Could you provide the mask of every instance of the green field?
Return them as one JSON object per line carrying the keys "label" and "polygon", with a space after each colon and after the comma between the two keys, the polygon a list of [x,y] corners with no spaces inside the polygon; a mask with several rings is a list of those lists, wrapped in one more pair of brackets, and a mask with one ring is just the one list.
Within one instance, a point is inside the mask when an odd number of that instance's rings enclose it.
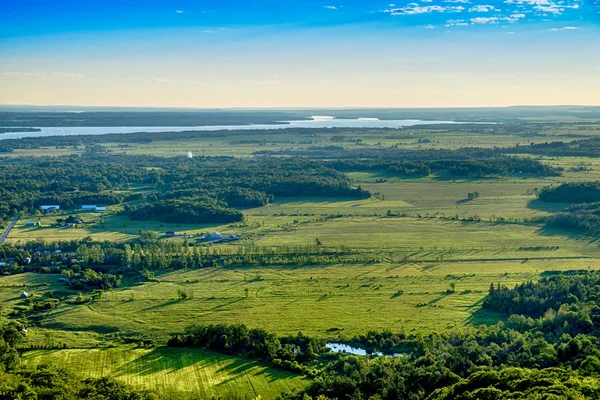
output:
{"label": "green field", "polygon": [[306,385],[306,379],[297,375],[266,367],[257,362],[227,356],[217,353],[195,349],[175,349],[160,347],[149,349],[119,347],[104,349],[44,350],[36,351],[29,351],[23,354],[22,359],[25,365],[35,366],[41,363],[50,363],[63,366],[85,378],[96,378],[104,376],[110,376],[139,389],[151,389],[161,393],[161,398],[182,399],[214,398],[231,399],[254,399],[260,395],[264,399],[272,399],[282,392],[301,388]]}

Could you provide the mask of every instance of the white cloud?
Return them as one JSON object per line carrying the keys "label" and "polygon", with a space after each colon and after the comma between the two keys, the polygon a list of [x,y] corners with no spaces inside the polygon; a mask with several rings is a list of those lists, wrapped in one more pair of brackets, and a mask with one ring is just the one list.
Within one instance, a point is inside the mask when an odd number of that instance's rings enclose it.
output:
{"label": "white cloud", "polygon": [[525,18],[525,14],[520,13],[522,14],[513,14],[508,17],[503,17],[502,19],[509,22],[516,22],[520,19]]}
{"label": "white cloud", "polygon": [[496,7],[492,5],[476,5],[469,9],[469,12],[480,12],[485,13],[496,10]]}
{"label": "white cloud", "polygon": [[469,0],[444,0],[445,3],[458,3],[469,4],[472,2]]}
{"label": "white cloud", "polygon": [[435,27],[433,25],[429,24],[430,25],[426,25],[425,28],[428,29],[434,29]]}
{"label": "white cloud", "polygon": [[579,29],[577,28],[579,27],[571,26],[566,26],[568,27],[558,28],[552,28],[548,30],[554,32],[561,31],[571,31]]}
{"label": "white cloud", "polygon": [[425,14],[435,12],[442,12],[440,13],[449,12],[449,13],[456,12],[461,12],[465,10],[465,8],[461,6],[442,6],[436,5],[426,6],[422,6],[416,3],[408,3],[405,7],[399,8],[393,8],[384,10],[384,12],[388,13],[391,15],[406,15]]}
{"label": "white cloud", "polygon": [[505,0],[504,3],[509,4],[516,5],[520,8],[531,7],[532,11],[536,11],[539,13],[546,14],[561,15],[565,10],[570,9],[579,9],[580,5],[578,0]]}
{"label": "white cloud", "polygon": [[151,80],[153,81],[151,82],[160,83],[164,83],[168,82],[168,80],[164,78],[156,78]]}
{"label": "white cloud", "polygon": [[498,17],[478,17],[476,18],[472,18],[470,19],[471,23],[476,24],[493,24],[498,23],[499,19]]}
{"label": "white cloud", "polygon": [[183,12],[183,10],[176,10],[175,13],[180,14],[184,13]]}
{"label": "white cloud", "polygon": [[333,5],[325,5],[324,8],[327,9],[333,10],[337,10],[337,7]]}
{"label": "white cloud", "polygon": [[445,27],[458,26],[469,26],[469,22],[468,24],[465,20],[460,19],[457,19],[453,20],[447,20],[446,23]]}

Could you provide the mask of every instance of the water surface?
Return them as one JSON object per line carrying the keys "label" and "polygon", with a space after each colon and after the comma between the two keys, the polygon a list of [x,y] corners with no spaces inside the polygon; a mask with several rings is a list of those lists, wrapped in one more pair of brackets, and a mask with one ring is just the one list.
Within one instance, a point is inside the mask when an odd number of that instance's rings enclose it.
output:
{"label": "water surface", "polygon": [[283,121],[279,124],[233,125],[201,126],[165,126],[159,127],[153,126],[145,127],[39,127],[40,132],[13,132],[0,134],[0,139],[15,139],[29,137],[62,136],[77,135],[95,135],[115,133],[119,134],[139,132],[168,132],[201,131],[248,130],[273,129],[300,128],[393,128],[397,129],[411,126],[427,124],[452,124],[457,123],[452,121],[397,120],[380,120],[376,118],[340,119],[327,116],[316,116],[309,120],[291,121]]}

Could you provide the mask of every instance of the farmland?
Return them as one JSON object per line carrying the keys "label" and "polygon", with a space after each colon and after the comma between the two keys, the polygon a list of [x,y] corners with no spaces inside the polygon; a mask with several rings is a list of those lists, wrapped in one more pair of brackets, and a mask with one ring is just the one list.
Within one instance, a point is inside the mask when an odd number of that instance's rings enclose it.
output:
{"label": "farmland", "polygon": [[[598,157],[517,155],[557,169],[561,174],[455,174],[447,170],[436,170],[425,176],[406,176],[387,170],[332,171],[325,160],[314,158],[316,182],[324,182],[342,193],[338,196],[312,195],[300,178],[292,183],[305,193],[297,196],[293,189],[269,199],[273,185],[252,169],[236,172],[234,163],[213,156],[232,156],[239,160],[259,160],[257,151],[305,151],[310,147],[335,144],[347,152],[357,148],[415,151],[506,148],[551,140],[573,140],[573,126],[542,122],[537,135],[525,137],[505,131],[498,135],[451,129],[412,129],[408,131],[320,131],[311,136],[301,132],[254,133],[250,144],[242,133],[142,143],[102,142],[100,151],[91,155],[77,145],[19,148],[2,156],[0,163],[6,166],[60,156],[89,158],[103,169],[111,158],[128,167],[127,186],[106,173],[101,186],[86,190],[102,199],[118,199],[103,212],[83,212],[76,206],[48,213],[10,203],[22,216],[4,245],[33,259],[0,277],[0,319],[22,321],[30,327],[21,347],[23,364],[31,367],[48,362],[66,367],[83,378],[109,376],[139,389],[151,389],[170,398],[250,397],[275,398],[279,393],[309,386],[310,377],[271,367],[263,361],[231,356],[208,350],[164,347],[170,336],[192,324],[241,324],[282,336],[302,334],[322,340],[347,342],[370,331],[389,331],[418,336],[507,322],[507,316],[481,307],[494,284],[509,287],[565,271],[600,271],[600,249],[595,235],[548,226],[546,219],[569,209],[570,202],[544,202],[537,198],[543,188],[570,182],[593,182],[600,179]],[[211,184],[219,192],[221,175],[227,176],[227,184],[266,194],[264,203],[232,207],[243,214],[242,221],[190,223],[131,218],[131,209],[191,190],[172,178],[188,168],[219,168],[198,185]],[[113,276],[111,286],[73,286],[75,279],[85,268]],[[209,243],[200,237],[213,231],[240,236],[238,241]],[[285,157],[267,158],[288,176],[293,175]],[[575,131],[581,137],[594,137],[600,130],[595,123]],[[186,166],[186,152],[205,155],[193,166]],[[69,217],[83,219],[79,226],[65,227],[57,222]],[[95,244],[103,255],[85,258]],[[70,187],[64,198],[72,202],[78,199]],[[209,200],[224,208],[225,196]],[[189,235],[166,238],[166,231]],[[121,257],[119,262],[108,261],[109,253]],[[158,347],[137,346],[147,339]],[[206,193],[189,192],[205,201]],[[25,226],[26,221],[40,222],[41,226]],[[45,309],[38,305],[56,298]],[[173,170],[164,157],[173,157]],[[153,266],[159,256],[164,267]],[[359,187],[371,195],[360,197]],[[247,189],[245,181],[259,182]],[[197,257],[202,264],[189,265]],[[236,174],[247,174],[236,182]],[[30,298],[20,298],[24,290]]]}
{"label": "farmland", "polygon": [[73,371],[83,372],[82,377],[93,378],[110,375],[133,387],[152,389],[174,398],[252,398],[261,394],[266,398],[273,398],[281,392],[303,387],[305,383],[303,379],[297,375],[270,369],[258,363],[226,356],[208,351],[159,348],[152,349],[124,348],[110,348],[106,349],[83,349],[27,352],[23,358],[24,365],[35,366],[40,363],[53,363],[67,366]]}

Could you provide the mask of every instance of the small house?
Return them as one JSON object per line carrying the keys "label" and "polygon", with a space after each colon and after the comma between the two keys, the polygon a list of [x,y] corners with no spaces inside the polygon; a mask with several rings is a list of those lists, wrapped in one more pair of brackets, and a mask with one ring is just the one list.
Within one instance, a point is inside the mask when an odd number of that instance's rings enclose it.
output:
{"label": "small house", "polygon": [[97,206],[95,205],[82,205],[81,210],[84,211],[95,211],[97,208]]}
{"label": "small house", "polygon": [[166,237],[173,237],[177,234],[173,231],[167,231],[165,234]]}
{"label": "small house", "polygon": [[23,299],[25,299],[29,298],[29,294],[27,292],[23,292],[20,297]]}
{"label": "small house", "polygon": [[239,238],[240,237],[234,234],[233,233],[230,237],[231,240],[238,240]]}
{"label": "small house", "polygon": [[29,257],[25,257],[24,259],[24,263],[27,265],[31,263],[32,259]]}
{"label": "small house", "polygon": [[58,205],[43,205],[39,208],[43,211],[46,212],[52,211],[56,211],[60,210],[60,206]]}

